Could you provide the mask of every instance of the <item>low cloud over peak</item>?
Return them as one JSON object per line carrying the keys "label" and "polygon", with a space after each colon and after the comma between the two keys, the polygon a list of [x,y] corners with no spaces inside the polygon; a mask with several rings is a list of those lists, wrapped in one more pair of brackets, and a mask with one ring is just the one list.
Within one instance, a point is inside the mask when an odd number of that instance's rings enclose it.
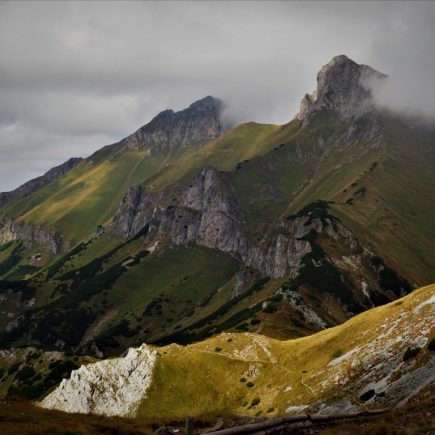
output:
{"label": "low cloud over peak", "polygon": [[0,172],[0,191],[12,189],[19,184],[76,155],[86,156],[102,146],[116,141],[136,130],[164,109],[180,110],[206,95],[213,95],[225,102],[225,115],[238,122],[249,121],[285,123],[296,114],[303,95],[315,88],[317,70],[335,55],[345,53],[358,63],[367,64],[389,75],[388,84],[379,91],[379,103],[398,110],[412,110],[434,117],[435,89],[432,85],[434,65],[433,44],[435,37],[435,4],[422,2],[324,2],[320,3],[250,2],[2,2],[0,8],[0,148],[2,155],[2,168]]}

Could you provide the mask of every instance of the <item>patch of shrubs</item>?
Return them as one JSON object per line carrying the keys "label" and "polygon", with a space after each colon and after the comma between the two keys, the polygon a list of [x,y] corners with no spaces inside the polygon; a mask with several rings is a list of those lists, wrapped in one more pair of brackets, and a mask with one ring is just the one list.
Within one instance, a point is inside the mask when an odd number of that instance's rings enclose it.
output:
{"label": "patch of shrubs", "polygon": [[407,294],[411,291],[411,287],[407,281],[401,278],[397,275],[395,271],[386,267],[378,273],[380,278],[379,281],[380,286],[385,290],[389,290],[393,291],[396,295],[400,296],[404,293]]}
{"label": "patch of shrubs", "polygon": [[130,264],[130,266],[131,266],[135,265],[140,264],[140,260],[143,258],[144,258],[150,254],[150,251],[146,250],[143,250],[134,256],[133,260]]}
{"label": "patch of shrubs", "polygon": [[384,294],[378,291],[373,291],[371,294],[371,299],[374,305],[377,306],[384,305],[390,302],[390,299]]}
{"label": "patch of shrubs", "polygon": [[397,295],[401,297],[403,293],[407,294],[411,291],[411,287],[409,283],[404,279],[398,276],[394,270],[386,266],[382,259],[377,256],[372,257],[370,261],[372,265],[377,268],[382,268],[379,272],[379,283],[380,287],[384,290],[389,290],[393,291]]}
{"label": "patch of shrubs", "polygon": [[417,347],[413,348],[407,348],[403,356],[403,361],[405,361],[405,362],[412,358],[416,357],[420,352],[421,350],[421,348]]}
{"label": "patch of shrubs", "polygon": [[55,381],[55,383],[60,382],[64,378],[68,377],[71,372],[79,367],[74,362],[70,361],[57,360],[53,362],[49,365],[50,373],[46,379],[49,379]]}
{"label": "patch of shrubs", "polygon": [[[44,378],[42,382],[36,383],[34,382],[41,379],[41,375],[40,374],[33,378],[33,384],[27,385],[21,385],[23,384],[16,385],[12,384],[8,390],[8,395],[16,395],[31,400],[39,399],[50,389],[59,383],[64,378],[68,377],[71,371],[78,368],[78,366],[70,361],[57,360],[51,363],[49,366],[50,371],[46,377]],[[30,378],[28,377],[23,380],[28,382]],[[27,375],[30,375],[30,371],[26,369]],[[17,373],[17,378],[19,373],[23,371],[23,369]]]}
{"label": "patch of shrubs", "polygon": [[8,374],[10,375],[16,372],[20,366],[20,363],[18,362],[16,363],[15,363],[11,366],[10,366],[8,370]]}
{"label": "patch of shrubs", "polygon": [[257,397],[255,398],[251,401],[251,406],[253,407],[259,404],[260,402],[260,398]]}
{"label": "patch of shrubs", "polygon": [[[342,281],[340,272],[336,267],[325,258],[316,260],[319,256],[317,250],[313,250],[315,257],[315,259],[311,253],[306,254],[302,259],[303,265],[298,280],[301,284],[306,283],[323,292],[336,293],[344,303],[352,303],[353,301],[352,294],[348,287]],[[313,265],[313,259],[317,262],[321,261],[322,263],[318,266]]]}
{"label": "patch of shrubs", "polygon": [[11,241],[7,243],[0,246],[0,253],[5,251],[14,243]]}
{"label": "patch of shrubs", "polygon": [[375,396],[375,392],[372,388],[361,395],[360,398],[361,400],[366,401],[370,400],[371,398]]}
{"label": "patch of shrubs", "polygon": [[341,349],[337,349],[332,355],[332,358],[335,359],[341,357],[343,355],[343,351]]}
{"label": "patch of shrubs", "polygon": [[4,261],[0,263],[0,276],[4,275],[5,274],[14,268],[20,262],[22,258],[21,254],[24,249],[21,244],[20,242],[12,251],[11,253]]}
{"label": "patch of shrubs", "polygon": [[[187,344],[195,341],[199,341],[205,339],[213,334],[233,328],[251,317],[257,312],[261,310],[261,302],[250,308],[245,308],[222,322],[217,327],[211,324],[216,319],[223,316],[241,300],[261,290],[270,279],[268,276],[257,280],[255,284],[242,294],[225,303],[215,311],[182,330],[154,341],[153,344],[164,345],[175,342],[181,344]],[[201,328],[205,328],[198,332],[194,331]],[[246,323],[246,328],[249,326]]]}
{"label": "patch of shrubs", "polygon": [[216,348],[215,346],[215,352],[221,352],[222,350],[222,348],[217,346]]}
{"label": "patch of shrubs", "polygon": [[8,279],[15,280],[19,280],[25,278],[26,275],[34,274],[35,273],[42,268],[39,267],[30,265],[20,265],[10,274],[8,274]]}
{"label": "patch of shrubs", "polygon": [[21,301],[23,302],[30,299],[34,296],[36,290],[30,286],[29,281],[24,280],[12,281],[8,280],[6,281],[0,281],[0,290],[11,290],[15,293],[21,292]]}
{"label": "patch of shrubs", "polygon": [[383,260],[378,256],[373,256],[375,257],[371,257],[370,262],[372,266],[377,267],[381,266],[385,266]]}
{"label": "patch of shrubs", "polygon": [[294,292],[298,291],[299,287],[297,284],[296,285],[293,279],[284,283],[281,287],[283,290],[288,291],[294,291]]}
{"label": "patch of shrubs", "polygon": [[376,162],[371,163],[371,165],[369,167],[369,171],[373,171],[376,167],[378,164],[378,162],[374,161]]}
{"label": "patch of shrubs", "polygon": [[270,299],[275,302],[281,302],[284,298],[283,294],[281,293],[277,293],[273,295]]}
{"label": "patch of shrubs", "polygon": [[162,314],[162,303],[163,301],[161,297],[157,297],[148,304],[145,309],[143,313],[143,317],[148,316],[150,316],[154,314],[158,314],[158,313]]}
{"label": "patch of shrubs", "polygon": [[[304,255],[302,259],[302,265],[299,275],[295,278],[288,281],[282,285],[282,290],[294,291],[298,291],[299,287],[306,284],[321,292],[326,292],[337,295],[341,300],[349,306],[354,303],[352,292],[349,287],[343,279],[337,267],[327,259],[326,254],[320,245],[316,244],[317,232],[313,230],[299,239],[308,241],[311,246],[311,252]],[[359,312],[363,309],[358,306],[354,305],[351,310],[355,312]]]}
{"label": "patch of shrubs", "polygon": [[30,323],[26,328],[33,329],[33,337],[41,343],[48,345],[55,345],[57,340],[65,340],[69,346],[77,346],[80,342],[82,337],[86,330],[95,319],[95,315],[91,312],[85,309],[77,308],[78,309],[58,310],[54,311],[50,316],[43,316],[39,317],[35,327]]}
{"label": "patch of shrubs", "polygon": [[246,385],[249,389],[250,388],[254,387],[255,384],[252,382],[250,381],[246,383]]}
{"label": "patch of shrubs", "polygon": [[79,253],[87,247],[90,242],[91,241],[85,242],[79,244],[76,246],[70,251],[58,260],[48,267],[47,272],[46,279],[47,281],[50,279],[57,273],[61,270],[61,269],[71,258]]}
{"label": "patch of shrubs", "polygon": [[365,187],[361,187],[361,188],[354,192],[354,196],[361,194],[362,195],[366,193],[366,189]]}
{"label": "patch of shrubs", "polygon": [[323,221],[327,218],[332,219],[338,219],[328,213],[329,204],[328,201],[321,200],[317,200],[317,201],[309,204],[302,209],[297,213],[293,215],[288,216],[286,220],[292,220],[298,217],[308,216],[308,220],[305,225],[311,224],[314,219],[320,219]]}
{"label": "patch of shrubs", "polygon": [[261,320],[257,318],[253,318],[250,322],[251,325],[257,325],[261,323]]}
{"label": "patch of shrubs", "polygon": [[272,303],[268,303],[263,309],[262,311],[265,313],[269,313],[270,314],[274,313],[278,311],[277,307],[273,304]]}
{"label": "patch of shrubs", "polygon": [[240,380],[240,382],[244,383],[248,380],[244,377],[241,377]]}
{"label": "patch of shrubs", "polygon": [[22,382],[26,382],[27,381],[31,378],[36,375],[36,373],[33,367],[29,366],[23,366],[16,374],[15,379],[16,379]]}

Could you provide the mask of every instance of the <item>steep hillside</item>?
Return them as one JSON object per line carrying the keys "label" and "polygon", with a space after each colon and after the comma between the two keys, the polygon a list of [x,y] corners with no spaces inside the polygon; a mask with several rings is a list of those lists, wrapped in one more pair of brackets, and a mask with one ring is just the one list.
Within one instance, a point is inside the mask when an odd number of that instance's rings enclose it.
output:
{"label": "steep hillside", "polygon": [[69,253],[35,275],[33,280],[7,281],[0,282],[0,292],[4,296],[0,304],[3,315],[1,341],[10,345],[31,344],[64,348],[68,350],[104,354],[118,353],[130,345],[144,341],[162,343],[172,342],[187,343],[227,330],[253,330],[284,338],[298,336],[340,323],[355,314],[398,297],[410,291],[409,284],[384,264],[383,260],[359,242],[338,220],[328,213],[328,203],[319,202],[280,222],[273,237],[267,236],[259,244],[253,244],[245,235],[236,204],[225,178],[215,170],[209,169],[204,171],[182,195],[182,204],[175,205],[171,198],[157,198],[143,190],[133,191],[112,224],[126,240],[109,239],[104,234],[79,245]]}
{"label": "steep hillside", "polygon": [[220,122],[221,102],[211,97],[206,97],[182,111],[175,113],[171,110],[164,111],[155,117],[152,121],[118,143],[104,147],[82,162],[74,169],[67,172],[64,177],[52,178],[52,183],[39,183],[38,188],[31,191],[24,197],[16,195],[2,207],[3,213],[12,218],[28,221],[35,224],[46,224],[54,226],[68,238],[77,242],[83,238],[88,237],[94,232],[97,225],[105,223],[113,214],[121,197],[132,184],[144,182],[152,175],[171,161],[175,156],[198,146],[221,135],[224,130]]}
{"label": "steep hillside", "polygon": [[206,341],[184,347],[176,345],[158,348],[143,345],[136,349],[130,349],[126,356],[86,365],[75,371],[41,402],[42,407],[73,412],[131,416],[143,416],[151,420],[175,420],[190,415],[194,417],[237,414],[271,416],[279,414],[313,411],[324,413],[339,410],[390,406],[405,403],[422,390],[435,382],[435,285],[417,290],[400,300],[359,315],[339,326],[308,337],[282,342],[258,335],[245,333],[235,334],[224,333]]}
{"label": "steep hillside", "polygon": [[435,185],[433,127],[378,110],[365,84],[366,80],[388,80],[382,73],[338,55],[320,70],[316,92],[303,98],[299,115],[285,126],[245,123],[225,132],[220,120],[221,102],[208,96],[180,112],[165,111],[136,132],[116,144],[105,147],[64,174],[22,198],[9,201],[0,210],[5,217],[0,218],[0,340],[5,346],[34,345],[97,355],[114,355],[137,343],[191,343],[227,330],[258,332],[281,339],[298,337],[340,324],[356,314],[409,293],[416,286],[433,282],[435,267],[433,252],[435,209],[432,196]]}
{"label": "steep hillside", "polygon": [[80,163],[84,159],[80,158],[72,158],[60,165],[51,169],[41,176],[31,180],[25,183],[14,190],[13,191],[0,193],[0,206],[4,206],[6,203],[18,200],[29,195],[34,192],[49,184],[53,181],[61,177]]}

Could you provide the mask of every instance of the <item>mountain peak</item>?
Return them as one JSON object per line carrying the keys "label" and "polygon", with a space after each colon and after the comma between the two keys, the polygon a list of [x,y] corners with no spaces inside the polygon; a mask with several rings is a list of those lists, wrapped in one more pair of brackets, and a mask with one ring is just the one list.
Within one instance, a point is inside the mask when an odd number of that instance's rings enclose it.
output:
{"label": "mountain peak", "polygon": [[198,109],[213,110],[220,111],[222,108],[222,103],[220,99],[214,97],[209,95],[201,99],[196,101],[189,106],[188,109]]}
{"label": "mountain peak", "polygon": [[302,100],[298,118],[305,122],[310,117],[312,113],[322,110],[327,110],[336,112],[341,119],[349,119],[357,117],[368,111],[373,109],[372,98],[368,83],[374,80],[381,80],[387,77],[383,74],[366,65],[357,63],[345,55],[339,55],[334,57],[326,64],[321,68],[317,75],[317,88],[311,95],[306,94]]}
{"label": "mountain peak", "polygon": [[212,140],[220,136],[224,131],[220,118],[222,109],[222,102],[218,99],[211,96],[207,96],[189,105],[186,109],[176,112],[170,109],[162,111],[149,122],[132,135],[126,138],[123,142],[123,146],[133,149],[149,148],[151,153],[171,150],[182,149]]}

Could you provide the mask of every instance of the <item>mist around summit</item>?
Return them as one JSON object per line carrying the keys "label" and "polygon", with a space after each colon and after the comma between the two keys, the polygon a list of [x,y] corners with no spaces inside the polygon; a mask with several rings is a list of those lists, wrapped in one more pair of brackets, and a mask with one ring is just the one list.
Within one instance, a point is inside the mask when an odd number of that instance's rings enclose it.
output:
{"label": "mist around summit", "polygon": [[108,3],[102,6],[97,3],[63,2],[56,4],[49,2],[22,3],[6,2],[0,6],[1,34],[0,145],[5,165],[0,174],[0,191],[10,190],[72,157],[85,157],[103,146],[117,141],[164,109],[179,110],[208,94],[223,99],[227,108],[225,114],[232,124],[249,121],[283,124],[295,116],[304,93],[315,86],[314,72],[336,54],[345,54],[388,75],[390,79],[380,95],[380,103],[396,110],[416,112],[433,118],[433,72],[434,6],[429,2],[350,2],[302,3],[268,2],[238,3],[214,2],[201,4],[197,2],[169,3],[147,2]]}

